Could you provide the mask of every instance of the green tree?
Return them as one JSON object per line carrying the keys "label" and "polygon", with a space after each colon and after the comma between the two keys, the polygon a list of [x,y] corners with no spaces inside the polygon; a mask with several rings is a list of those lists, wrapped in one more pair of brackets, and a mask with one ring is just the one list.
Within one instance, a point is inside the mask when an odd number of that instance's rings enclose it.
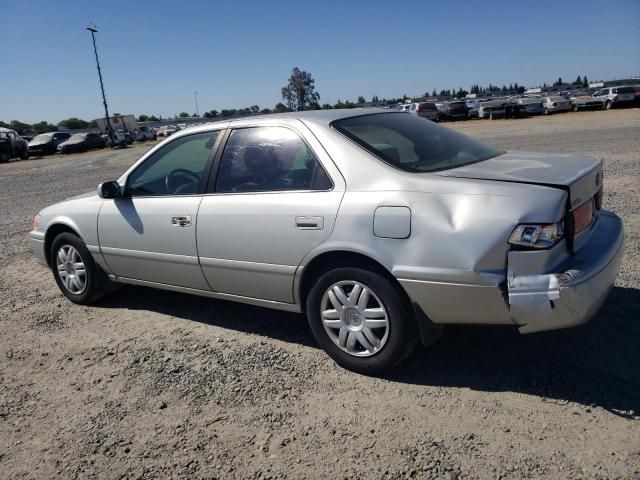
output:
{"label": "green tree", "polygon": [[287,106],[280,102],[276,104],[274,110],[277,113],[283,113],[288,111]]}
{"label": "green tree", "polygon": [[437,96],[437,91],[434,89],[432,92],[432,96],[435,97]]}
{"label": "green tree", "polygon": [[377,95],[374,95],[372,98],[372,102],[377,103],[379,102],[379,99]]}
{"label": "green tree", "polygon": [[260,111],[260,107],[257,105],[251,105],[253,106],[249,107],[251,113],[256,114]]}
{"label": "green tree", "polygon": [[357,102],[358,104],[362,104],[366,103],[366,100],[364,96],[358,96]]}
{"label": "green tree", "polygon": [[330,104],[326,103],[324,104],[322,104],[322,109],[330,109],[333,107]]}
{"label": "green tree", "polygon": [[145,114],[143,114],[138,116],[138,122],[148,122],[149,120],[149,116]]}
{"label": "green tree", "polygon": [[586,74],[583,78],[582,83],[584,88],[588,88],[589,84],[588,80],[586,76]]}
{"label": "green tree", "polygon": [[32,125],[32,129],[38,134],[43,133],[55,131],[57,130],[56,126],[49,123],[45,121],[41,121]]}
{"label": "green tree", "polygon": [[191,116],[186,112],[181,112],[179,115],[180,118],[187,118]]}
{"label": "green tree", "polygon": [[58,127],[71,130],[84,129],[88,128],[89,123],[83,120],[73,117],[68,119],[60,121],[58,124]]}
{"label": "green tree", "polygon": [[149,121],[157,121],[155,122],[159,121],[159,118],[153,115],[152,114],[149,118]]}
{"label": "green tree", "polygon": [[287,85],[281,89],[282,98],[287,104],[289,110],[301,111],[309,109],[311,103],[318,103],[320,99],[319,93],[315,91],[315,82],[310,73],[295,67],[293,69]]}
{"label": "green tree", "polygon": [[270,109],[266,108],[263,109],[259,112],[263,114],[268,114],[272,113]]}
{"label": "green tree", "polygon": [[554,86],[560,86],[564,84],[561,77],[559,77],[557,81],[554,84]]}
{"label": "green tree", "polygon": [[31,130],[32,126],[28,124],[16,120],[12,120],[8,125],[3,123],[4,128],[9,128],[16,131],[17,133],[21,135],[26,131],[27,131]]}

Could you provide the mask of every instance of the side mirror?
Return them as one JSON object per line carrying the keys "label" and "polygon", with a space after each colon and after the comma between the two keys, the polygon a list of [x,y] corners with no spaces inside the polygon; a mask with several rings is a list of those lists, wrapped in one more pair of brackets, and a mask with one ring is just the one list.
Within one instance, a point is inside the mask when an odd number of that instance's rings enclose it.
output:
{"label": "side mirror", "polygon": [[98,187],[98,194],[101,198],[106,199],[111,199],[120,198],[123,196],[123,192],[122,188],[118,182],[114,181],[102,182]]}

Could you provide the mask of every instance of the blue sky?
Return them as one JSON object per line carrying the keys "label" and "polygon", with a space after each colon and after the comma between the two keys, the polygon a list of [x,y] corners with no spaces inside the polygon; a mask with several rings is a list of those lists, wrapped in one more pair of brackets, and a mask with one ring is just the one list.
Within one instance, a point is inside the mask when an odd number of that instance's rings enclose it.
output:
{"label": "blue sky", "polygon": [[55,122],[72,116],[91,119],[101,116],[102,107],[90,36],[85,27],[92,21],[98,28],[97,40],[111,112],[170,116],[184,111],[195,112],[193,90],[198,91],[200,111],[256,105],[272,108],[280,99],[280,90],[295,65],[313,73],[322,103],[364,97],[415,96],[434,89],[468,87],[473,83],[499,84],[515,82],[529,86],[553,81],[559,76],[572,82],[579,73],[593,80],[640,74],[640,0],[617,0],[613,6],[601,1],[401,1],[322,1],[318,2],[248,1],[62,1],[0,0],[0,44],[4,47],[3,66],[0,76],[0,120],[46,121]]}

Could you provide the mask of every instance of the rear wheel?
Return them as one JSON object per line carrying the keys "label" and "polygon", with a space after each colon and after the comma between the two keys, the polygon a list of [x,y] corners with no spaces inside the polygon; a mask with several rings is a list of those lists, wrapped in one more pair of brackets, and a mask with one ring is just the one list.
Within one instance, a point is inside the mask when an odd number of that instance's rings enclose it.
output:
{"label": "rear wheel", "polygon": [[307,301],[307,314],[311,329],[318,343],[332,359],[344,368],[366,374],[376,374],[386,371],[401,362],[413,349],[416,343],[415,322],[410,306],[400,287],[379,273],[359,268],[336,268],[322,275],[310,291]]}
{"label": "rear wheel", "polygon": [[58,235],[53,241],[50,255],[50,265],[59,288],[68,299],[77,304],[91,304],[103,296],[106,279],[104,274],[95,263],[85,244],[80,238],[73,234],[65,232]]}
{"label": "rear wheel", "polygon": [[9,156],[8,152],[0,152],[0,163],[5,163],[9,161]]}

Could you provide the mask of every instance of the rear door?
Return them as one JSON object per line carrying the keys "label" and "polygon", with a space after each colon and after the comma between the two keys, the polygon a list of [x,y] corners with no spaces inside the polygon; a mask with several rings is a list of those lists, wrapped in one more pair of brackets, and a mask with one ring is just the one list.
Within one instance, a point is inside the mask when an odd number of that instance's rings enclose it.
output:
{"label": "rear door", "polygon": [[101,250],[106,262],[116,276],[132,279],[203,290],[210,290],[198,262],[196,244],[196,218],[203,194],[220,131],[209,131],[179,137],[153,153],[127,176],[125,198],[105,199],[99,214],[98,231]]}
{"label": "rear door", "polygon": [[239,296],[289,303],[294,302],[293,283],[296,270],[305,255],[314,247],[328,238],[332,230],[340,202],[344,193],[344,182],[324,150],[302,123],[295,128],[286,125],[250,126],[232,129],[217,163],[218,167],[200,207],[197,222],[197,238],[199,258],[205,276],[214,291]]}

